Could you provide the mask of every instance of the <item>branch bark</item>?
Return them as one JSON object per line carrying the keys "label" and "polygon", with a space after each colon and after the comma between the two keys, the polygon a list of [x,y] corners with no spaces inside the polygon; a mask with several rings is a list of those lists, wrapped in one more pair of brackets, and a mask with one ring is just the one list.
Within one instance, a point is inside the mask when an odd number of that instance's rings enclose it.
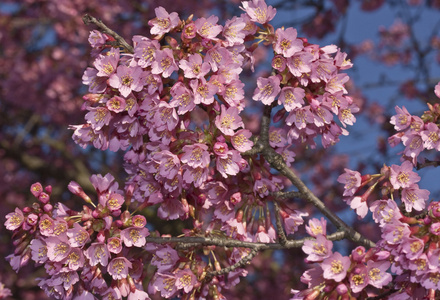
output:
{"label": "branch bark", "polygon": [[100,31],[111,36],[112,37],[117,41],[119,45],[126,49],[129,53],[134,53],[134,48],[125,41],[125,39],[105,25],[101,20],[95,18],[95,17],[88,15],[90,14],[85,14],[82,19],[85,25],[94,24],[100,29]]}

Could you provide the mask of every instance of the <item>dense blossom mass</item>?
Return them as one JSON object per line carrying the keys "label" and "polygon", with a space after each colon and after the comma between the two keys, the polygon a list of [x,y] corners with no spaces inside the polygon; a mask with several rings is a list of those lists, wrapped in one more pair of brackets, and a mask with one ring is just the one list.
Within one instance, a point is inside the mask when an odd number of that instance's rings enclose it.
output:
{"label": "dense blossom mass", "polygon": [[[16,210],[6,216],[5,227],[13,232],[15,252],[6,258],[16,272],[31,260],[45,268],[46,276],[37,283],[48,295],[58,299],[148,299],[156,293],[165,298],[206,299],[224,299],[222,292],[235,286],[247,272],[243,267],[255,254],[251,247],[236,247],[229,249],[194,242],[184,247],[176,247],[150,225],[142,212],[147,207],[154,207],[158,217],[165,220],[189,220],[192,227],[184,230],[181,237],[216,239],[261,245],[274,244],[297,232],[308,214],[291,208],[274,196],[284,191],[286,183],[276,162],[271,162],[259,148],[265,141],[287,168],[295,161],[295,146],[304,145],[314,149],[319,141],[325,149],[337,143],[340,136],[348,134],[347,126],[356,123],[354,115],[359,109],[344,87],[349,78],[343,71],[353,66],[336,45],[320,47],[298,36],[295,28],[274,28],[268,23],[276,16],[276,9],[261,0],[242,1],[243,13],[220,25],[216,16],[182,20],[176,12],[169,13],[162,6],[155,9],[156,17],[148,22],[150,34],[132,36],[132,50],[122,45],[115,46],[115,36],[95,30],[90,33],[89,41],[92,47],[93,65],[85,70],[82,80],[90,92],[84,96],[85,123],[71,126],[74,141],[84,148],[90,145],[101,150],[124,151],[125,170],[129,176],[121,188],[112,175],[93,175],[90,180],[97,194],[95,201],[75,182],[70,182],[69,190],[87,203],[79,212],[51,199],[52,188],[35,182],[30,191],[37,200],[32,206]],[[308,287],[303,290],[292,290],[293,299],[345,299],[362,298],[386,288],[393,289],[390,299],[408,299],[414,295],[423,297],[439,290],[439,260],[440,210],[437,202],[431,202],[423,218],[410,217],[407,213],[426,209],[430,192],[419,188],[420,177],[412,170],[422,150],[439,149],[438,107],[431,106],[422,118],[411,116],[405,108],[396,108],[397,114],[390,121],[399,132],[389,140],[394,146],[401,141],[405,146],[402,165],[383,166],[380,174],[366,175],[347,169],[337,180],[344,185],[343,200],[363,219],[370,210],[383,235],[376,246],[369,249],[359,246],[346,256],[333,250],[333,242],[328,236],[326,219],[310,219],[305,229],[309,237],[301,245],[307,261],[316,265],[300,278]],[[254,69],[256,47],[266,47],[273,52],[270,75],[257,78],[252,95],[246,95],[245,85],[240,76],[245,69]],[[243,112],[255,106],[270,112],[267,133],[261,124],[259,137],[246,128]],[[374,189],[381,189],[382,199],[370,199]]]}

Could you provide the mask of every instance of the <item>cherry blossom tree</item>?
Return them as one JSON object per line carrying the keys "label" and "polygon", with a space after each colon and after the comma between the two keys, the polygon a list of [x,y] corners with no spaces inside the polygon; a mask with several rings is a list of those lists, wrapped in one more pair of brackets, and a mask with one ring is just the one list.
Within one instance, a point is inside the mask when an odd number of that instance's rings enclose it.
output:
{"label": "cherry blossom tree", "polygon": [[[229,18],[221,26],[216,15],[182,17],[168,8],[157,7],[148,22],[149,30],[136,34],[119,31],[131,39],[125,39],[105,23],[89,14],[82,18],[86,24],[96,26],[89,33],[91,64],[84,67],[82,81],[88,88],[82,105],[84,124],[70,126],[75,144],[90,149],[89,158],[103,150],[123,153],[123,170],[115,163],[115,174],[105,172],[89,176],[86,171],[69,179],[68,189],[74,196],[69,203],[63,204],[60,187],[35,183],[29,190],[36,199],[32,205],[20,205],[6,216],[5,227],[12,232],[14,252],[6,257],[15,272],[27,267],[30,261],[45,268],[38,277],[38,286],[49,296],[61,299],[148,299],[152,297],[201,299],[237,297],[240,283],[246,280],[250,268],[269,262],[287,261],[287,266],[301,266],[294,277],[281,280],[291,292],[283,294],[294,299],[343,299],[375,297],[393,299],[436,298],[438,288],[438,202],[430,197],[430,191],[419,187],[421,177],[413,170],[437,165],[434,155],[424,155],[438,149],[439,84],[424,93],[404,83],[406,95],[416,95],[427,104],[424,114],[413,115],[403,106],[397,106],[388,128],[390,146],[403,145],[399,163],[356,171],[343,164],[335,168],[310,169],[317,156],[332,157],[331,148],[350,133],[362,104],[346,73],[353,65],[344,51],[335,45],[320,46],[299,35],[295,28],[274,28],[277,9],[261,0],[241,2],[241,12]],[[382,31],[383,42],[376,58],[388,63],[393,56],[399,56],[393,62],[409,63],[408,54],[400,55],[397,45],[406,40],[415,48],[413,33],[403,25]],[[273,53],[270,73],[262,73],[250,84],[246,78],[260,65],[259,50]],[[346,206],[366,224],[371,214],[371,222],[360,231],[338,215]],[[3,145],[10,153],[40,121],[30,119],[15,142]],[[335,23],[334,10],[312,16],[312,22]],[[435,36],[431,36],[430,48],[416,52],[421,65],[435,45]],[[165,233],[159,225],[180,221],[170,233]],[[320,177],[339,170],[337,177],[321,184]],[[343,16],[344,4],[334,2],[339,16]],[[314,34],[322,38],[327,33],[315,25]],[[275,257],[280,249],[297,257]],[[421,78],[429,82],[429,69],[425,67]],[[72,159],[72,148],[64,151],[66,159]],[[10,294],[2,285],[0,297]],[[372,227],[379,235],[364,234]],[[86,166],[74,164],[75,169],[84,171]],[[19,155],[19,161],[25,165],[26,157]],[[314,159],[302,166],[307,156]],[[363,50],[351,48],[353,55]],[[345,243],[345,247],[337,248],[336,243]],[[300,175],[304,167],[308,174]]]}

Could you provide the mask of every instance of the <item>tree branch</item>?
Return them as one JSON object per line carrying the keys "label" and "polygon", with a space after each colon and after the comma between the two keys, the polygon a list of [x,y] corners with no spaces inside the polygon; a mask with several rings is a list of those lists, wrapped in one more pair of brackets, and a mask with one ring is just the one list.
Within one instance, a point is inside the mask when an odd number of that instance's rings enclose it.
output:
{"label": "tree branch", "polygon": [[125,39],[105,25],[101,20],[95,18],[95,17],[88,15],[90,14],[85,14],[82,18],[85,25],[89,25],[91,23],[96,25],[100,30],[102,32],[111,36],[117,41],[119,45],[126,49],[129,53],[134,53],[134,51],[133,47],[126,42]]}
{"label": "tree branch", "polygon": [[342,221],[338,216],[326,208],[323,202],[319,199],[310,191],[306,185],[285,163],[281,155],[276,152],[269,144],[269,130],[272,106],[265,106],[262,119],[260,131],[260,138],[258,142],[261,144],[262,151],[261,152],[264,157],[269,164],[292,182],[293,185],[297,187],[299,193],[301,193],[301,198],[312,204],[326,217],[335,225],[337,229],[346,233],[346,237],[354,242],[358,243],[369,248],[374,247],[376,243],[366,238]]}
{"label": "tree branch", "polygon": [[207,274],[207,279],[209,279],[215,276],[223,275],[233,271],[239,268],[243,267],[247,264],[257,255],[259,251],[258,247],[251,249],[250,253],[241,259],[236,263],[228,267],[226,267],[216,271],[212,271]]}

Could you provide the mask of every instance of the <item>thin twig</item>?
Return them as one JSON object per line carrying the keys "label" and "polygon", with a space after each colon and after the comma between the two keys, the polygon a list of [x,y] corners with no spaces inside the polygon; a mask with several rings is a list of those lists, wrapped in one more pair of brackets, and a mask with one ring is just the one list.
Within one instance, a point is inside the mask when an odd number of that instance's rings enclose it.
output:
{"label": "thin twig", "polygon": [[124,48],[130,53],[134,53],[134,48],[125,41],[125,39],[105,25],[101,20],[95,18],[95,17],[88,15],[90,14],[85,14],[82,19],[83,19],[84,24],[88,25],[91,23],[96,25],[100,30],[102,32],[111,36],[117,41],[120,46]]}
{"label": "thin twig", "polygon": [[287,243],[287,239],[281,222],[280,209],[278,204],[275,200],[274,202],[275,214],[276,225],[277,227],[277,231],[279,238],[279,240],[281,245],[285,245]]}
{"label": "thin twig", "polygon": [[312,204],[327,218],[336,226],[337,230],[345,232],[347,238],[366,247],[370,248],[375,246],[374,242],[366,238],[349,226],[335,214],[324,206],[326,205],[311,192],[303,181],[297,176],[293,170],[286,165],[281,155],[272,148],[269,143],[269,129],[271,117],[272,106],[265,106],[262,118],[260,132],[260,138],[258,142],[262,144],[262,154],[269,164],[292,182],[292,183],[298,190],[302,194],[301,198]]}
{"label": "thin twig", "polygon": [[303,194],[297,191],[282,192],[278,191],[280,192],[275,192],[271,194],[274,197],[279,200],[289,199],[294,198],[303,198],[304,196]]}
{"label": "thin twig", "polygon": [[219,270],[213,271],[207,273],[207,279],[212,278],[212,277],[226,274],[235,270],[238,268],[244,267],[247,264],[257,255],[259,251],[258,246],[257,248],[251,249],[249,254],[242,258],[236,263],[230,266],[223,268]]}

